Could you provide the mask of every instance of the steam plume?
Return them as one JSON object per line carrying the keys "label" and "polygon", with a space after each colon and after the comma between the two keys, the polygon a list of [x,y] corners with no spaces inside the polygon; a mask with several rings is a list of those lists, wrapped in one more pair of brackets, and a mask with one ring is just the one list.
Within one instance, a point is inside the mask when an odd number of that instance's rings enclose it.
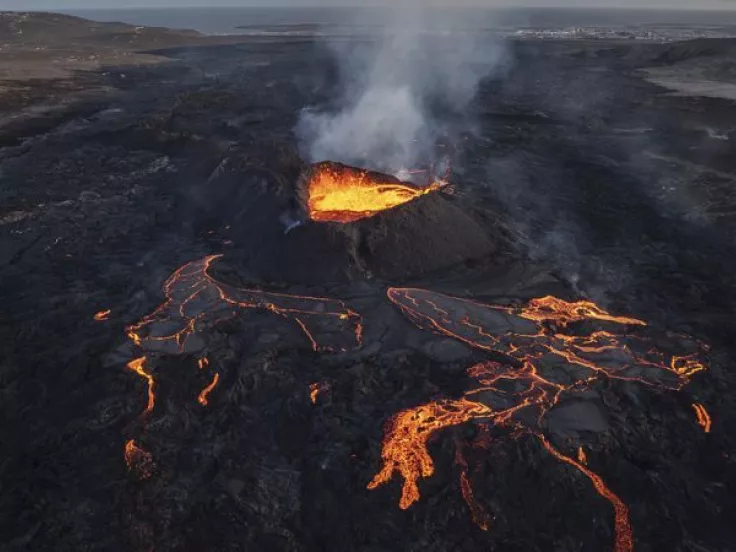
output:
{"label": "steam plume", "polygon": [[450,132],[449,119],[457,120],[474,96],[480,81],[499,67],[503,58],[503,49],[497,40],[476,28],[472,29],[458,17],[458,12],[424,8],[402,0],[397,7],[387,8],[377,33],[366,43],[331,40],[330,46],[339,63],[342,94],[337,108],[322,110],[312,108],[304,110],[296,129],[303,155],[313,162],[330,160],[394,172],[400,168],[414,166],[429,158],[438,139]]}

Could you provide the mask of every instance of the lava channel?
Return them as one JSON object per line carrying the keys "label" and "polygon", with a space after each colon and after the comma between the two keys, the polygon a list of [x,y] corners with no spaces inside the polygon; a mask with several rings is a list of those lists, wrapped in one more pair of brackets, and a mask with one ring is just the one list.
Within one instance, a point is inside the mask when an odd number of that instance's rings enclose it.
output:
{"label": "lava channel", "polygon": [[[467,370],[473,383],[460,399],[441,399],[399,412],[387,421],[382,446],[382,467],[367,487],[374,489],[386,483],[397,473],[403,480],[399,508],[406,509],[420,499],[419,480],[434,474],[434,464],[427,448],[428,441],[441,430],[471,421],[508,429],[514,437],[531,433],[553,458],[577,469],[591,481],[596,492],[608,500],[614,509],[615,552],[627,552],[633,549],[633,534],[626,506],[600,476],[587,467],[588,460],[581,447],[576,460],[553,447],[544,432],[546,415],[571,392],[585,390],[604,378],[626,380],[662,389],[679,390],[697,373],[707,369],[699,357],[705,347],[693,341],[694,352],[671,356],[655,348],[647,337],[590,328],[593,323],[641,328],[646,322],[633,318],[614,316],[589,301],[569,302],[553,297],[536,298],[523,307],[484,304],[419,289],[390,288],[388,298],[419,328],[455,339],[506,360],[482,362]],[[481,513],[464,468],[459,486],[475,520],[485,530],[488,526],[487,517]],[[676,343],[681,346],[684,339],[680,335]]]}
{"label": "lava channel", "polygon": [[226,320],[234,318],[246,310],[263,310],[294,321],[308,338],[314,351],[345,351],[359,346],[362,339],[362,319],[360,315],[347,307],[343,302],[333,299],[282,294],[236,287],[215,280],[208,272],[213,262],[218,259],[219,254],[186,264],[176,271],[164,284],[165,302],[139,322],[127,328],[128,337],[147,353],[181,354],[195,352],[203,348],[202,331]]}
{"label": "lava channel", "polygon": [[349,223],[373,216],[381,212],[412,201],[422,196],[438,191],[447,185],[445,181],[438,180],[423,187],[386,175],[331,162],[325,162],[312,166],[306,179],[307,207],[309,218],[314,221],[323,222]]}
{"label": "lava channel", "polygon": [[[217,281],[208,272],[212,264],[220,256],[214,255],[187,264],[178,269],[164,284],[165,301],[149,315],[126,329],[128,337],[145,353],[127,364],[128,369],[147,381],[147,405],[138,418],[144,428],[156,406],[157,383],[149,366],[151,360],[158,354],[178,355],[200,353],[205,347],[205,331],[221,322],[234,318],[246,310],[263,310],[294,321],[308,339],[314,351],[343,351],[360,346],[362,339],[362,317],[343,303],[333,299],[290,295],[240,288]],[[147,479],[152,473],[153,457],[131,439],[125,445],[125,459],[130,469],[136,471],[141,479]],[[203,407],[208,406],[221,377],[219,372],[214,372],[210,381],[197,396],[197,402]],[[210,360],[205,356],[200,356],[197,361],[198,369],[203,372],[211,368]]]}

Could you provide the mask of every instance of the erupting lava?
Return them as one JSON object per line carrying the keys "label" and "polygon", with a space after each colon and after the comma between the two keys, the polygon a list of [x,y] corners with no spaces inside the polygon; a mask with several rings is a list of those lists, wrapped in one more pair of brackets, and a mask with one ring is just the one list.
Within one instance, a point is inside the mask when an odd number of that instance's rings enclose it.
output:
{"label": "erupting lava", "polygon": [[313,166],[307,181],[307,206],[310,219],[319,222],[327,222],[350,223],[409,202],[423,195],[435,192],[447,185],[444,181],[432,182],[425,188],[384,175],[339,164],[326,162]]}
{"label": "erupting lava", "polygon": [[[588,468],[585,452],[580,446],[577,461],[554,448],[543,432],[545,417],[569,392],[585,390],[603,378],[631,381],[658,388],[680,390],[695,373],[707,369],[698,358],[699,346],[693,343],[696,352],[681,356],[670,356],[652,346],[645,337],[590,328],[590,324],[613,324],[639,327],[647,325],[639,319],[613,316],[589,301],[569,302],[553,297],[536,298],[523,307],[489,305],[443,295],[425,290],[390,288],[387,296],[417,326],[452,338],[505,359],[504,363],[486,361],[467,370],[475,384],[459,399],[440,399],[398,413],[387,422],[382,448],[382,468],[368,485],[369,490],[388,482],[397,472],[404,480],[399,506],[405,510],[420,498],[418,480],[433,475],[434,465],[427,447],[428,440],[442,429],[472,421],[508,428],[516,435],[532,434],[554,458],[575,468],[589,479],[597,492],[612,504],[614,511],[616,552],[628,552],[634,547],[627,506],[607,486],[601,477]],[[460,487],[475,521],[484,529],[489,525],[474,498],[467,471],[462,469]],[[699,421],[705,410],[696,409]]]}

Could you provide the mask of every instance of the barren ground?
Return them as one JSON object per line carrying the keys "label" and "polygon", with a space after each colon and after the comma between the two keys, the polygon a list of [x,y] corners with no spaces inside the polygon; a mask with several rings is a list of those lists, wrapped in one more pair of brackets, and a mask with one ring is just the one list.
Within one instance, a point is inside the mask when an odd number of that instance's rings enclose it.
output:
{"label": "barren ground", "polygon": [[[289,259],[270,257],[285,278],[264,277],[251,261],[281,233],[284,191],[302,169],[292,131],[300,108],[335,99],[335,68],[324,49],[310,40],[246,40],[235,44],[203,45],[196,39],[135,58],[157,62],[120,65],[118,54],[48,72],[5,75],[0,96],[0,412],[0,540],[8,550],[293,550],[561,550],[610,550],[613,540],[613,510],[583,475],[556,461],[533,439],[490,426],[492,447],[469,453],[476,499],[494,518],[487,532],[475,526],[458,484],[455,447],[474,442],[480,430],[474,423],[447,429],[429,443],[436,473],[420,482],[421,499],[408,510],[399,509],[400,480],[370,492],[365,486],[380,469],[383,423],[394,414],[440,397],[458,397],[468,385],[467,368],[489,356],[449,338],[418,329],[385,296],[389,285],[409,285],[504,304],[518,304],[537,296],[589,297],[613,312],[648,320],[653,331],[685,333],[711,345],[708,367],[678,393],[607,378],[561,405],[545,430],[556,447],[570,454],[580,445],[588,451],[589,464],[629,507],[637,551],[682,550],[723,551],[732,549],[735,475],[734,325],[736,253],[736,104],[723,98],[678,97],[642,79],[639,68],[677,69],[657,48],[532,42],[511,44],[514,63],[508,75],[484,82],[471,113],[476,131],[457,135],[453,202],[507,244],[488,258],[405,282],[355,277],[307,285],[289,282]],[[145,425],[138,418],[146,406],[146,382],[124,366],[136,355],[124,331],[163,302],[162,283],[181,265],[219,252],[224,255],[214,270],[219,280],[269,291],[339,299],[363,316],[365,332],[361,348],[342,353],[316,353],[297,324],[272,312],[250,311],[211,330],[205,352],[221,378],[205,408],[195,400],[210,377],[196,366],[202,353],[162,356],[150,365],[158,384],[155,410]],[[126,466],[122,449],[130,437],[152,454],[157,469],[144,481]],[[708,435],[696,424],[692,403],[705,404],[714,424]],[[0,66],[6,72],[24,58],[1,51]],[[316,382],[329,389],[312,402],[309,387]],[[109,309],[109,320],[95,321],[94,314]]]}

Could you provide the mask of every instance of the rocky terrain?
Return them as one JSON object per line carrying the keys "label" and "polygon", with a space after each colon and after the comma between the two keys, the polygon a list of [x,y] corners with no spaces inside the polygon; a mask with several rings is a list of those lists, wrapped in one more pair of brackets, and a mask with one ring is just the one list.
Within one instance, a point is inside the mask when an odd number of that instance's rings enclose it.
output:
{"label": "rocky terrain", "polygon": [[[727,551],[733,547],[736,473],[733,430],[736,426],[734,325],[736,252],[736,103],[695,89],[680,95],[644,79],[670,72],[682,80],[696,70],[708,79],[729,82],[732,42],[716,41],[666,45],[523,41],[509,44],[509,70],[485,81],[454,141],[452,195],[416,209],[439,210],[432,233],[452,234],[446,213],[462,211],[494,244],[486,256],[436,271],[402,273],[393,249],[385,249],[392,271],[342,271],[306,281],[292,267],[316,266],[336,251],[326,232],[308,221],[284,235],[303,169],[293,130],[302,107],[328,103],[338,95],[335,63],[315,38],[208,39],[190,33],[93,23],[51,15],[0,17],[0,342],[0,542],[5,550],[64,551],[95,550],[357,550],[611,550],[622,534],[611,500],[597,493],[590,477],[554,455],[552,449],[597,474],[628,509],[635,550]],[[434,473],[419,480],[420,499],[401,510],[402,477],[367,488],[382,470],[385,423],[398,413],[476,392],[469,368],[515,355],[466,338],[456,325],[470,321],[484,330],[568,341],[611,326],[604,320],[519,322],[519,309],[545,295],[594,301],[609,313],[648,322],[625,330],[632,349],[645,342],[684,355],[701,343],[705,370],[682,368],[675,381],[620,373],[621,355],[605,359],[606,375],[570,391],[542,417],[527,416],[513,429],[480,416],[447,427],[427,442]],[[421,239],[416,220],[407,210],[385,215],[369,232],[410,230]],[[461,301],[463,297],[517,309],[502,321]],[[568,384],[578,375],[558,359],[545,366]],[[432,303],[446,314],[434,327],[422,318]],[[693,404],[705,407],[713,426],[699,425]],[[422,292],[387,292],[391,286],[442,292],[444,300]],[[161,336],[182,335],[160,348]]]}

